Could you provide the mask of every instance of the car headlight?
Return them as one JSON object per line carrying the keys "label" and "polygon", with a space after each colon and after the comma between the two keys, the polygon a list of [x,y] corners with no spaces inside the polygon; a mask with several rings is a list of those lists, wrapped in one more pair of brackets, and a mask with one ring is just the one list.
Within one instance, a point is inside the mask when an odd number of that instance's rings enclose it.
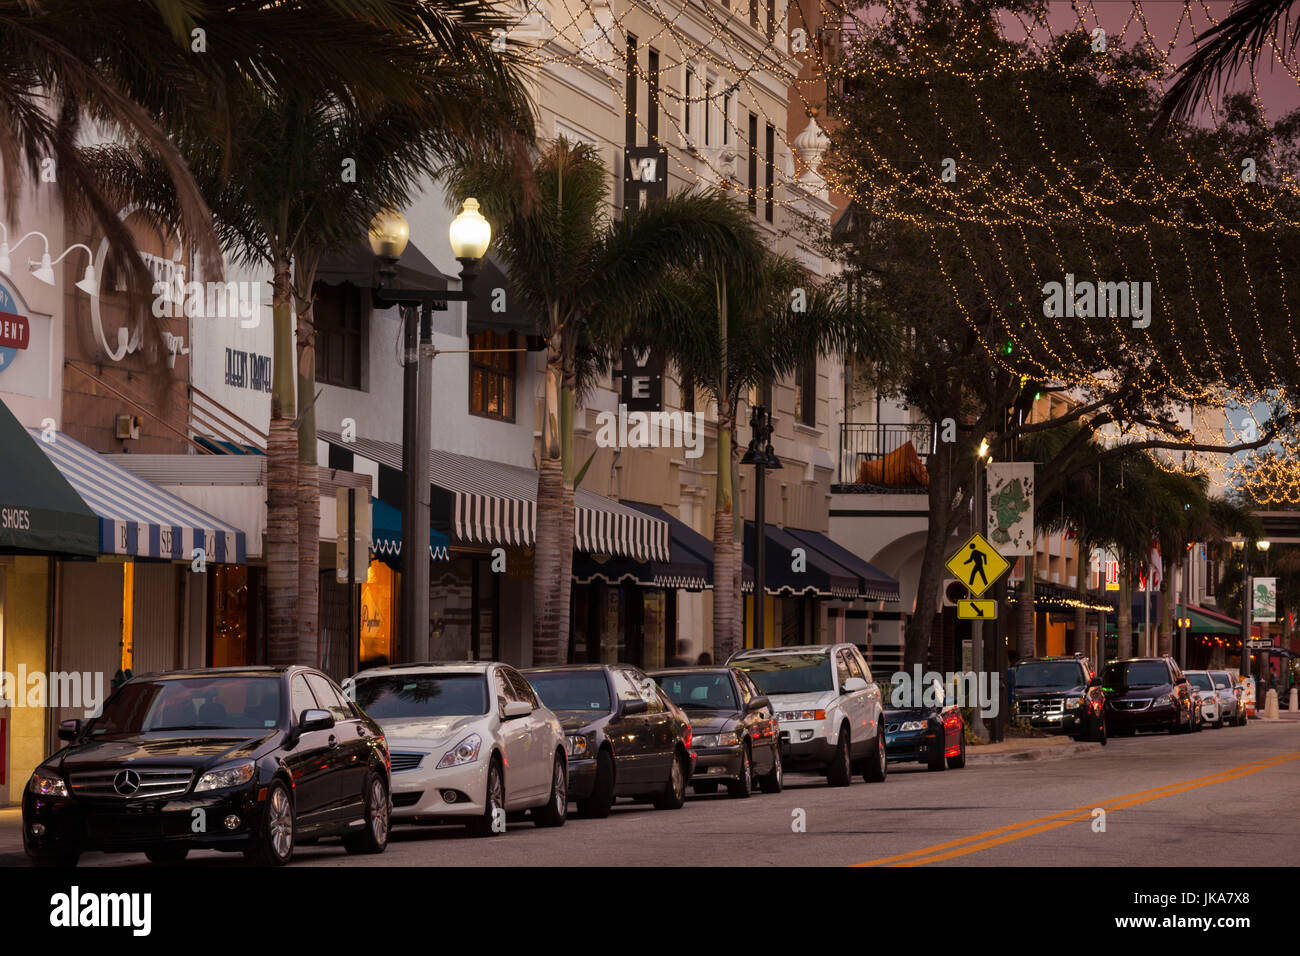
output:
{"label": "car headlight", "polygon": [[779,721],[795,721],[814,720],[819,721],[825,719],[825,710],[817,709],[819,710],[803,710],[782,712],[777,715]]}
{"label": "car headlight", "polygon": [[1167,694],[1159,697],[1155,702],[1157,706],[1169,705],[1173,705],[1175,702],[1173,695]]}
{"label": "car headlight", "polygon": [[37,769],[32,775],[29,785],[31,792],[40,796],[67,797],[68,793],[66,784],[60,776]]}
{"label": "car headlight", "polygon": [[253,778],[255,771],[254,763],[250,760],[240,762],[216,768],[203,774],[195,786],[195,793],[200,792],[230,788],[247,783]]}
{"label": "car headlight", "polygon": [[738,734],[734,732],[725,732],[717,735],[717,741],[716,745],[722,747],[736,746],[740,741]]}
{"label": "car headlight", "polygon": [[906,732],[917,731],[926,729],[928,722],[923,720],[914,720],[903,722],[899,728],[899,732]]}
{"label": "car headlight", "polygon": [[1068,697],[1065,701],[1065,709],[1075,709],[1082,706],[1086,700],[1081,697]]}
{"label": "car headlight", "polygon": [[474,762],[478,758],[482,741],[478,734],[471,734],[458,743],[454,748],[446,752],[437,765],[436,769],[444,769]]}
{"label": "car headlight", "polygon": [[693,746],[697,748],[709,748],[717,746],[717,735],[705,734],[694,734]]}
{"label": "car headlight", "polygon": [[566,752],[570,758],[576,757],[579,758],[584,757],[589,753],[589,740],[583,735],[566,735],[565,740]]}

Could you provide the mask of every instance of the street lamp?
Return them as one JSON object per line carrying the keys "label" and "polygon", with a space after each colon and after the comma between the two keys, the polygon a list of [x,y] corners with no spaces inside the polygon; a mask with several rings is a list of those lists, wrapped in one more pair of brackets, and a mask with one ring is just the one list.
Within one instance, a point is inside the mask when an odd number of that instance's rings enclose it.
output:
{"label": "street lamp", "polygon": [[[1251,618],[1251,606],[1253,602],[1253,584],[1250,572],[1249,549],[1245,547],[1245,538],[1231,541],[1233,549],[1242,552],[1243,565],[1242,588],[1242,626],[1241,676],[1251,677],[1251,655],[1249,646]],[[1271,545],[1270,540],[1257,540],[1255,544],[1256,549],[1266,555]]]}
{"label": "street lamp", "polygon": [[750,422],[751,439],[740,463],[755,466],[756,485],[755,498],[755,518],[754,647],[762,647],[764,638],[765,586],[765,472],[769,469],[777,470],[783,467],[773,448],[770,440],[773,430],[770,412],[764,405],[752,406]]}
{"label": "street lamp", "polygon": [[[405,343],[403,366],[403,476],[401,626],[400,651],[414,661],[427,652],[428,629],[430,570],[428,553],[430,529],[432,360],[436,353],[432,343],[432,310],[444,310],[448,302],[473,300],[472,284],[491,240],[491,229],[474,199],[467,199],[448,229],[452,252],[461,264],[461,290],[395,288],[396,266],[410,239],[410,226],[399,210],[383,210],[370,221],[369,242],[380,268],[372,296],[375,308],[400,307],[403,312]],[[418,306],[418,329],[414,320]]]}

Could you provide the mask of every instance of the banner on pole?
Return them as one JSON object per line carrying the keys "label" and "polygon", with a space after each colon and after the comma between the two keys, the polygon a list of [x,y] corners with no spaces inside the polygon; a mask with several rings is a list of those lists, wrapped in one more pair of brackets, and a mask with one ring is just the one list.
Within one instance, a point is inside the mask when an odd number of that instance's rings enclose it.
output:
{"label": "banner on pole", "polygon": [[1007,462],[988,465],[987,470],[987,537],[1001,555],[1031,555],[1034,547],[1034,462]]}
{"label": "banner on pole", "polygon": [[1253,620],[1257,622],[1274,622],[1276,618],[1276,577],[1254,577],[1253,582]]}

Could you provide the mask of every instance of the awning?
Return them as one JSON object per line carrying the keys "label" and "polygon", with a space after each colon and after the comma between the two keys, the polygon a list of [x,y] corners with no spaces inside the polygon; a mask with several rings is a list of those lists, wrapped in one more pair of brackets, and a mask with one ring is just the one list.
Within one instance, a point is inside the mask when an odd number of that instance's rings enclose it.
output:
{"label": "awning", "polygon": [[3,449],[4,466],[0,470],[0,552],[29,551],[91,556],[99,554],[99,523],[95,515],[50,460],[39,451],[32,438],[4,404],[0,401],[0,445]]}
{"label": "awning", "polygon": [[[769,525],[766,529],[765,574],[764,591],[774,594],[808,594],[852,600],[859,596],[859,579],[842,565],[801,541],[782,529]],[[756,563],[756,532],[753,522],[745,521],[744,560],[752,565]],[[796,548],[804,553],[798,561],[793,554]]]}
{"label": "awning", "polygon": [[[402,515],[398,509],[377,498],[371,497],[371,549],[375,557],[393,566],[398,566],[402,547]],[[431,560],[444,561],[449,559],[449,540],[445,534],[431,527],[429,548]]]}
{"label": "awning", "polygon": [[825,535],[818,532],[786,528],[788,534],[831,559],[854,574],[859,580],[859,596],[874,601],[898,601],[900,597],[899,582],[878,569]]}
{"label": "awning", "polygon": [[[366,241],[359,241],[341,252],[322,257],[315,276],[316,281],[328,285],[350,284],[362,289],[374,289],[378,275],[378,261]],[[394,284],[396,288],[421,289],[447,289],[449,280],[411,241],[395,266]]]}
{"label": "awning", "polygon": [[140,478],[59,431],[52,435],[52,441],[42,441],[39,429],[28,429],[29,434],[98,519],[98,553],[131,555],[144,558],[192,560],[194,549],[201,549],[208,562],[246,564],[246,541],[244,532],[216,518],[163,489]]}
{"label": "awning", "polygon": [[[537,471],[529,468],[484,460],[433,449],[430,455],[434,516],[457,543],[527,547],[535,543]],[[669,524],[599,495],[579,488],[575,493],[575,547],[588,553],[627,557],[639,562],[652,561],[668,562],[671,558]],[[380,498],[399,501],[402,487],[402,448],[398,444],[359,438],[345,444],[337,432],[321,432],[318,436],[330,445],[329,466],[352,470],[378,468]]]}
{"label": "awning", "polygon": [[1192,622],[1188,633],[1203,634],[1228,634],[1240,637],[1241,623],[1225,615],[1197,606],[1176,605],[1176,617],[1189,617]]}
{"label": "awning", "polygon": [[[471,334],[487,331],[504,334],[512,331],[524,336],[535,336],[540,334],[541,327],[536,316],[523,310],[521,297],[515,294],[513,285],[503,264],[490,253],[481,262],[480,270],[474,282],[478,294],[466,304],[467,331]],[[494,293],[498,288],[504,291],[504,296]]]}
{"label": "awning", "polygon": [[707,561],[691,544],[691,538],[709,542],[678,519],[657,507],[640,503],[624,501],[623,505],[667,523],[670,530],[671,561],[636,562],[623,558],[616,558],[601,562],[591,555],[579,553],[574,556],[573,577],[579,583],[588,583],[597,579],[613,584],[628,580],[643,586],[699,591],[712,587],[712,550],[709,544],[709,557]]}

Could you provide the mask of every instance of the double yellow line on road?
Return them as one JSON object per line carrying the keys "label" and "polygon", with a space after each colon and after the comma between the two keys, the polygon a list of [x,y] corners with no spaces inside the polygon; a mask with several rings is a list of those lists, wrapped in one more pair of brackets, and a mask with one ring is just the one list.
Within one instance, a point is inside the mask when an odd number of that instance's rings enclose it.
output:
{"label": "double yellow line on road", "polygon": [[1122,796],[1050,815],[1005,826],[907,853],[856,864],[860,866],[912,866],[938,862],[970,854],[1080,822],[1091,820],[1094,809],[1101,808],[1108,813],[1178,794],[1244,777],[1300,758],[1300,753],[1290,753],[1267,758],[1214,774]]}

